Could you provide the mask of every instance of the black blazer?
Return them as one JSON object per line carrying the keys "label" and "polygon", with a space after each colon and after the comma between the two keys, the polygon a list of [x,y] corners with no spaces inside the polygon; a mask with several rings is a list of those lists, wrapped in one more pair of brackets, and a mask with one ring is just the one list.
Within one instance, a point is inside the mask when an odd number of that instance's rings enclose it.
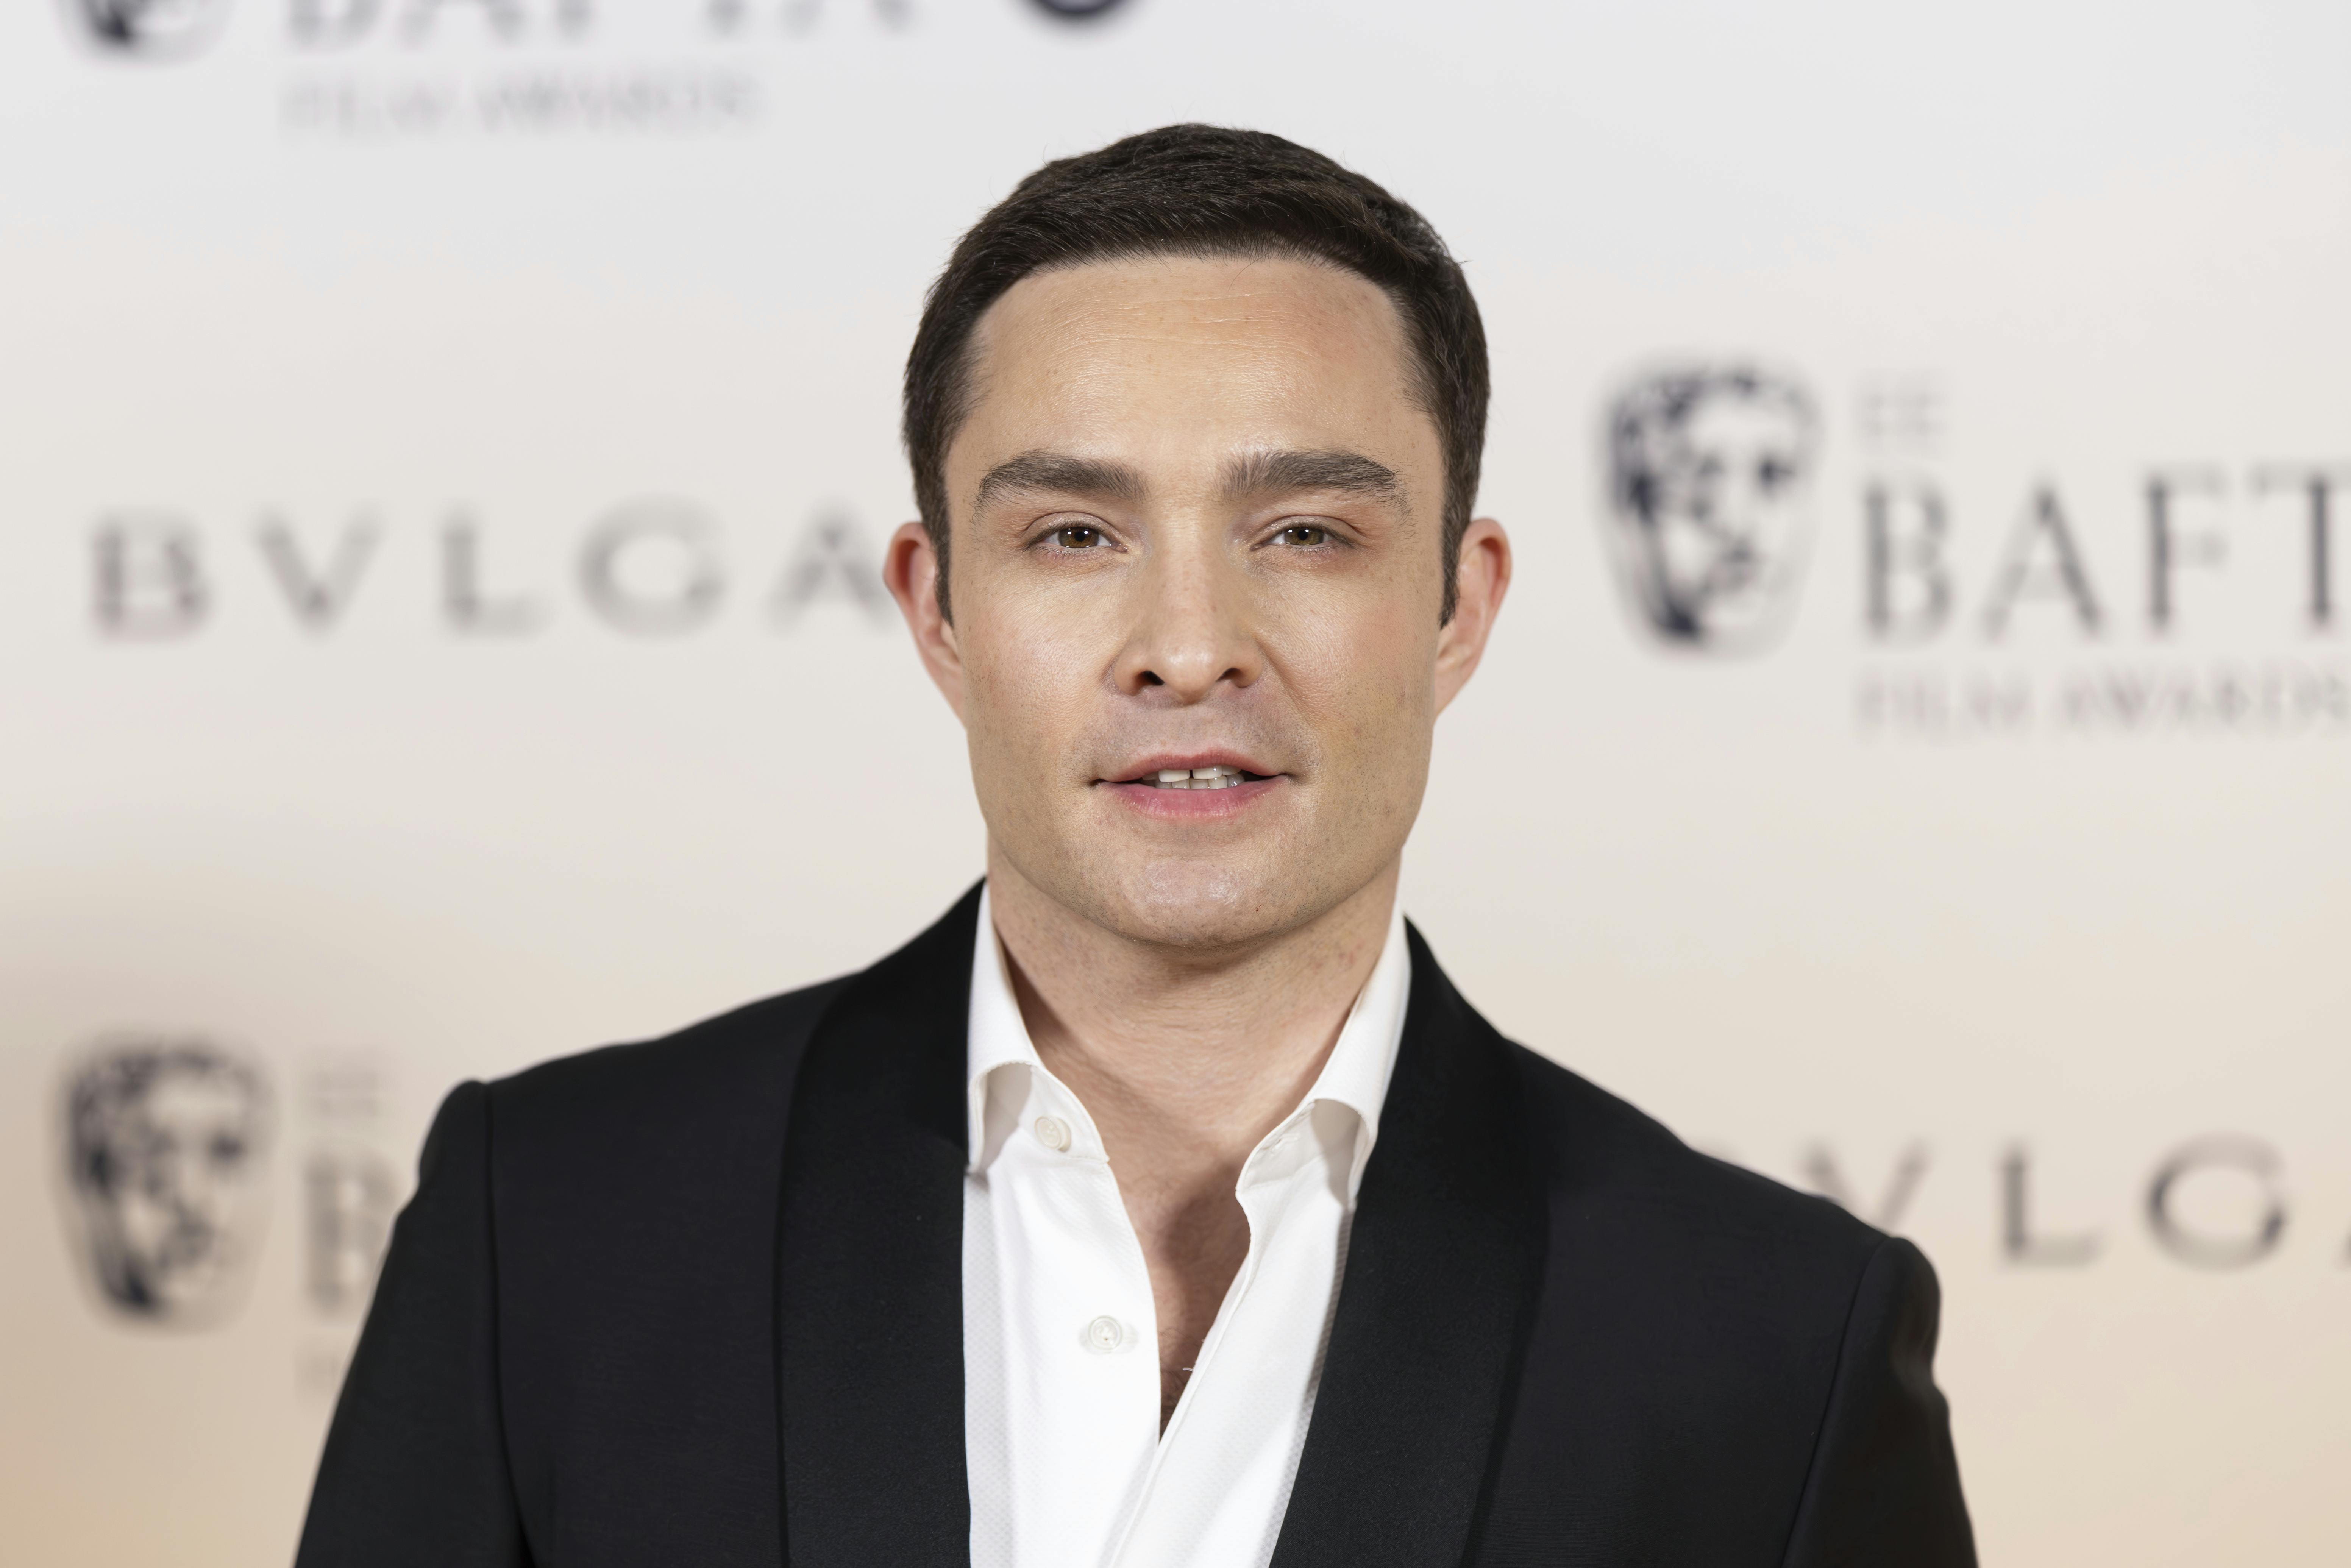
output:
{"label": "black blazer", "polygon": [[[967,1008],[977,889],[928,932],[866,972],[756,1004],[659,1041],[605,1049],[452,1092],[434,1124],[329,1435],[298,1558],[299,1568],[925,1568],[967,1562],[960,1276]],[[1974,1556],[1942,1399],[1930,1379],[1938,1291],[1923,1256],[1828,1205],[1693,1152],[1634,1109],[1499,1036],[1454,990],[1415,931],[1409,1010],[1374,1152],[1364,1175],[1319,1396],[1273,1561],[1276,1568],[1572,1565],[1971,1564]]]}

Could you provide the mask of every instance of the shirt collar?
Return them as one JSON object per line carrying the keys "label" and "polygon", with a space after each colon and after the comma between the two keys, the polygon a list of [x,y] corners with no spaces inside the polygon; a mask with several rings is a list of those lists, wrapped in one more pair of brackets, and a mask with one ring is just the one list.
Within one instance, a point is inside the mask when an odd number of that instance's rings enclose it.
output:
{"label": "shirt collar", "polygon": [[[1354,1113],[1362,1130],[1349,1186],[1357,1181],[1377,1134],[1380,1113],[1399,1047],[1408,999],[1411,966],[1400,902],[1391,916],[1383,949],[1312,1088],[1284,1125],[1324,1101],[1343,1105]],[[971,1169],[990,1166],[1010,1127],[1005,1108],[1016,1114],[1024,1095],[1017,1091],[994,1096],[998,1113],[990,1117],[990,1086],[1000,1069],[1024,1068],[1021,1077],[1055,1082],[1036,1053],[1013,991],[1003,947],[993,925],[988,890],[983,885],[977,925],[967,1028],[969,1143]]]}

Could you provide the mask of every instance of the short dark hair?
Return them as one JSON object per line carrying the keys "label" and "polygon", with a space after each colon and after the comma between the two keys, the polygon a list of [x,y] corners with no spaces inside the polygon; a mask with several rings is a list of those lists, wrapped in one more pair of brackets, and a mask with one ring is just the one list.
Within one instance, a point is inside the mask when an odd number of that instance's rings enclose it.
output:
{"label": "short dark hair", "polygon": [[1055,161],[1032,172],[964,235],[929,292],[904,373],[904,431],[920,516],[939,559],[938,602],[947,612],[948,506],[944,470],[947,448],[969,410],[969,344],[978,319],[1004,293],[1030,274],[1092,262],[1163,256],[1284,256],[1322,262],[1359,275],[1381,288],[1399,310],[1416,371],[1416,391],[1437,425],[1446,465],[1442,538],[1443,619],[1452,616],[1460,544],[1476,499],[1489,392],[1489,369],[1480,316],[1461,268],[1430,225],[1415,209],[1326,156],[1270,133],[1184,123],[1141,133],[1088,153]]}

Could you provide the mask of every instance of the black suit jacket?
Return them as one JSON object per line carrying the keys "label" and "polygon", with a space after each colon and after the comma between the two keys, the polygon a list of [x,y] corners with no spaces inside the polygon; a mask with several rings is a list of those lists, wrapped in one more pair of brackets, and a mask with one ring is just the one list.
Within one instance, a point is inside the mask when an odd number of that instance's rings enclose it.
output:
{"label": "black suit jacket", "polygon": [[[605,1049],[451,1092],[433,1126],[328,1438],[299,1552],[298,1568],[924,1568],[967,1562],[960,1264],[967,998],[977,890],[933,928],[865,973],[762,1002],[655,1042]],[[1365,1171],[1319,1395],[1274,1558],[1275,1568],[1573,1565],[1971,1564],[1974,1556],[1942,1399],[1930,1380],[1938,1294],[1925,1259],[1828,1205],[1695,1153],[1629,1106],[1501,1038],[1451,988],[1416,931],[1409,1009],[1374,1153]]]}

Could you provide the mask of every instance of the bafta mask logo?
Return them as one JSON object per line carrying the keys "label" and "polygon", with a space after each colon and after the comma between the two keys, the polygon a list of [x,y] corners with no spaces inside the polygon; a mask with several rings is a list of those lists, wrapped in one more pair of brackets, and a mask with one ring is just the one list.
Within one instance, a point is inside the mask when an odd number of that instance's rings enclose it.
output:
{"label": "bafta mask logo", "polygon": [[1818,423],[1811,397],[1793,381],[1743,365],[1672,369],[1643,377],[1627,386],[1610,405],[1607,424],[1610,510],[1606,528],[1621,584],[1632,606],[1651,632],[1668,645],[1718,653],[1752,653],[1769,645],[1783,630],[1794,603],[1811,538],[1810,486],[1818,444]]}
{"label": "bafta mask logo", "polygon": [[138,1040],[109,1044],[79,1063],[65,1087],[68,1197],[86,1260],[102,1298],[129,1317],[176,1326],[199,1326],[220,1320],[240,1306],[266,1222],[270,1105],[264,1081],[253,1066],[198,1040]]}
{"label": "bafta mask logo", "polygon": [[179,58],[197,52],[214,41],[226,17],[228,0],[61,0],[70,26],[89,47],[107,55],[153,59]]}

